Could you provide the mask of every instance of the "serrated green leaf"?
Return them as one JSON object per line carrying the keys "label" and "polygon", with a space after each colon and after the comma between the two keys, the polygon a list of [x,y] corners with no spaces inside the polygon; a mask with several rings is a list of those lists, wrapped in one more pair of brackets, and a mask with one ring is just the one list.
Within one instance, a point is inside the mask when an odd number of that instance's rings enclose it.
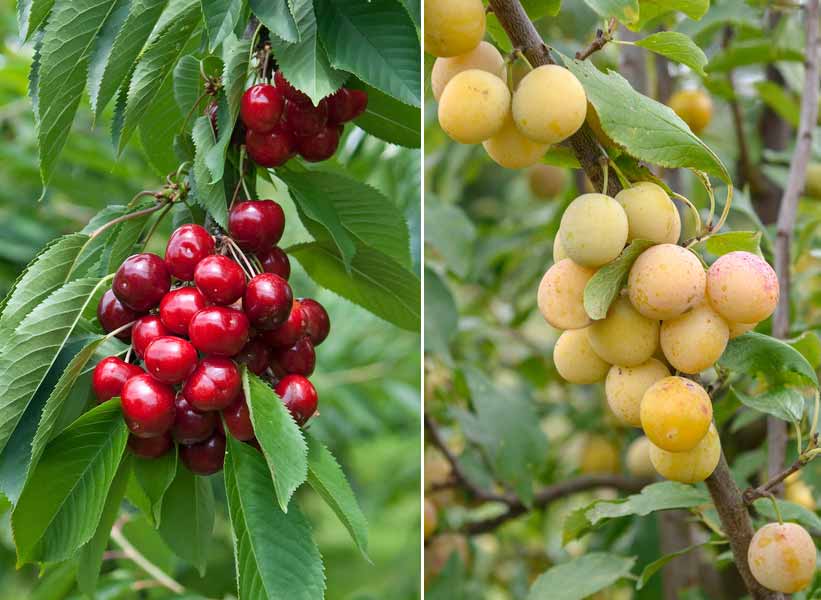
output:
{"label": "serrated green leaf", "polygon": [[[399,0],[400,4],[405,8],[417,29],[417,30],[421,30],[422,24],[422,12],[420,0]],[[545,2],[545,4],[556,3],[560,2],[560,0],[550,0]]]}
{"label": "serrated green leaf", "polygon": [[239,600],[321,600],[324,596],[325,586],[324,569],[319,551],[312,538],[310,526],[294,501],[285,513],[272,500],[274,493],[274,483],[264,460],[255,449],[228,436],[225,468],[225,488],[234,536],[234,548]]}
{"label": "serrated green leaf", "polygon": [[635,44],[674,61],[689,67],[699,75],[705,75],[704,68],[708,60],[703,51],[687,36],[681,33],[672,31],[663,31],[651,35],[641,40],[636,41]]}
{"label": "serrated green leaf", "polygon": [[75,558],[60,563],[43,567],[40,580],[35,588],[25,600],[56,600],[65,598],[73,591],[75,582],[75,575],[78,569],[78,562]]}
{"label": "serrated green leaf", "polygon": [[169,77],[162,83],[160,92],[148,108],[138,126],[140,142],[144,153],[157,175],[163,176],[176,170],[179,164],[174,149],[174,138],[183,128],[183,116],[173,94],[173,80]]}
{"label": "serrated green leaf", "polygon": [[307,478],[308,472],[307,454],[308,450],[304,437],[282,401],[271,388],[255,375],[244,369],[243,374],[243,389],[250,413],[256,436],[271,472],[278,502],[283,511],[287,512],[292,495]]}
{"label": "serrated green leaf", "polygon": [[20,35],[23,40],[28,40],[31,35],[41,26],[51,11],[55,0],[17,0],[17,12],[18,24]]}
{"label": "serrated green leaf", "polygon": [[135,457],[133,461],[133,467],[136,480],[139,484],[150,504],[151,510],[150,520],[156,528],[162,523],[163,498],[176,477],[178,466],[178,452],[174,448],[158,459],[146,459]]}
{"label": "serrated green leaf", "polygon": [[582,600],[608,587],[620,579],[629,575],[636,559],[632,557],[624,557],[614,554],[594,552],[555,566],[544,573],[535,581],[528,595],[528,600]]}
{"label": "serrated green leaf", "polygon": [[817,387],[818,381],[816,373],[803,355],[794,348],[784,342],[760,333],[750,332],[730,340],[725,351],[717,363],[721,366],[735,372],[765,379],[772,386],[783,384],[811,384]]}
{"label": "serrated green leaf", "polygon": [[705,243],[705,247],[707,251],[716,256],[720,256],[735,251],[744,251],[756,254],[761,255],[760,245],[762,234],[760,231],[732,231],[714,235],[708,238]]}
{"label": "serrated green leaf", "polygon": [[804,60],[804,53],[797,49],[777,45],[770,38],[762,38],[737,42],[713,56],[705,68],[708,73],[725,72],[739,67],[757,64],[767,64],[782,61],[795,61],[800,62]]}
{"label": "serrated green leaf", "polygon": [[290,43],[295,43],[299,41],[300,37],[297,25],[291,12],[289,5],[288,0],[249,0],[249,4],[253,13],[256,15],[260,22],[268,28],[270,32],[283,41]]}
{"label": "serrated green leaf", "polygon": [[127,430],[118,400],[111,400],[86,413],[60,434],[48,445],[26,486],[12,515],[12,526],[18,554],[18,566],[31,561],[54,562],[67,559],[92,537],[100,520],[108,492],[121,460],[127,439]]}
{"label": "serrated green leaf", "polygon": [[203,88],[203,84],[200,73],[200,61],[195,55],[186,55],[179,60],[173,70],[173,90],[174,98],[181,112],[188,114],[193,110],[198,101],[201,101],[201,96]]}
{"label": "serrated green leaf", "polygon": [[354,74],[360,79],[395,98],[413,106],[421,106],[420,64],[421,58],[420,45],[416,30],[407,12],[393,0],[317,0],[316,7],[320,34],[332,67],[348,71]]}
{"label": "serrated green leaf", "polygon": [[599,269],[586,285],[584,292],[584,304],[585,310],[590,318],[595,320],[604,319],[612,303],[626,283],[631,267],[640,254],[653,245],[653,242],[646,240],[633,240],[618,258]]}
{"label": "serrated green leaf", "polygon": [[347,88],[365,90],[368,94],[368,103],[365,112],[354,121],[356,125],[371,135],[390,143],[410,148],[419,148],[421,144],[421,109],[401,102],[357,79],[345,83]]}
{"label": "serrated green leaf", "polygon": [[205,163],[205,158],[208,153],[215,145],[214,133],[209,117],[197,117],[192,134],[196,150],[193,171],[192,193],[195,200],[202,208],[206,210],[223,229],[227,229],[228,219],[227,204],[224,187],[221,182],[217,183],[210,183],[211,175]]}
{"label": "serrated green leaf", "polygon": [[129,0],[115,0],[115,4],[110,16],[106,21],[98,36],[94,41],[89,63],[87,87],[92,110],[96,114],[96,103],[103,75],[111,60],[111,54],[113,49],[114,41],[122,30],[131,8]]}
{"label": "serrated green leaf", "polygon": [[585,3],[591,8],[600,16],[604,18],[615,18],[620,22],[626,24],[636,22],[639,18],[639,0],[585,0]]}
{"label": "serrated green leaf", "polygon": [[212,53],[225,39],[230,34],[232,34],[239,20],[243,8],[243,4],[242,0],[201,0],[202,13],[209,41],[208,48]]}
{"label": "serrated green leaf", "polygon": [[165,493],[162,505],[162,514],[159,530],[160,535],[176,555],[196,567],[201,576],[205,574],[209,544],[211,543],[215,516],[214,495],[210,481],[206,478],[196,476],[186,469],[178,469],[175,478]]}

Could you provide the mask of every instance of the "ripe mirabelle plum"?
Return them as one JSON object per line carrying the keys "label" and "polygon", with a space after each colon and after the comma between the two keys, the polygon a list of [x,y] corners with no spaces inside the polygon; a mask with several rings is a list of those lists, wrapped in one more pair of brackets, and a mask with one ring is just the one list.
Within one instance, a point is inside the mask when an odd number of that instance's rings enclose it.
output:
{"label": "ripe mirabelle plum", "polygon": [[605,389],[606,397],[609,407],[622,423],[635,427],[641,427],[640,411],[641,401],[647,389],[657,381],[671,375],[668,369],[661,361],[651,358],[644,363],[634,367],[625,367],[617,365],[612,365],[605,380]]}
{"label": "ripe mirabelle plum", "polygon": [[521,132],[534,141],[551,144],[559,143],[574,134],[584,122],[587,110],[587,99],[584,89],[578,79],[566,68],[556,65],[546,65],[538,67],[526,75],[519,83],[512,100],[513,119]]}
{"label": "ripe mirabelle plum", "polygon": [[651,182],[643,181],[623,190],[616,195],[615,199],[620,202],[627,215],[629,228],[628,241],[639,239],[649,240],[659,244],[667,243],[674,244],[678,241],[681,231],[681,223],[678,210],[663,188]]}
{"label": "ripe mirabelle plum", "polygon": [[504,59],[496,47],[487,42],[483,41],[466,53],[457,56],[437,58],[432,68],[430,79],[434,99],[438,102],[448,82],[457,74],[470,69],[477,69],[485,71],[503,79],[505,76]]}
{"label": "ripe mirabelle plum", "polygon": [[570,259],[564,259],[553,265],[545,274],[540,283],[537,296],[538,307],[545,320],[552,326],[558,329],[578,329],[589,326],[591,321],[585,310],[583,303],[583,295],[586,284],[595,273],[595,270],[578,265]]}
{"label": "ripe mirabelle plum", "polygon": [[438,110],[438,117],[441,128],[455,141],[465,144],[477,144],[490,138],[501,130],[508,116],[510,107],[510,92],[502,79],[485,71],[473,69],[462,72],[453,77],[444,90],[440,99]]}
{"label": "ripe mirabelle plum", "polygon": [[612,303],[605,319],[596,321],[587,329],[589,342],[596,354],[606,361],[612,364],[629,367],[639,366],[649,360],[658,348],[659,321],[644,317],[638,313],[626,297],[620,297]]}
{"label": "ripe mirabelle plum", "polygon": [[438,523],[437,510],[435,505],[427,497],[424,501],[424,539],[427,540],[436,531]]}
{"label": "ripe mirabelle plum", "polygon": [[771,266],[762,258],[752,253],[741,251],[734,251],[720,257],[709,268],[707,274],[707,297],[713,308],[726,320],[739,323],[754,323],[765,319],[773,313],[779,298],[779,285],[777,275]]}
{"label": "ripe mirabelle plum", "polygon": [[617,447],[606,437],[599,435],[591,435],[586,438],[582,449],[580,461],[580,471],[584,474],[597,474],[616,473],[619,469],[619,452]]}
{"label": "ripe mirabelle plum", "polygon": [[699,134],[707,127],[711,120],[713,109],[712,99],[704,91],[698,90],[682,90],[673,94],[670,98],[668,104],[679,117],[684,120],[694,133]]}
{"label": "ripe mirabelle plum", "polygon": [[721,452],[721,445],[718,433],[714,425],[710,424],[708,431],[692,450],[681,452],[669,452],[656,446],[651,441],[649,452],[650,460],[655,470],[666,479],[683,483],[697,483],[703,481],[713,473],[719,461]]}
{"label": "ripe mirabelle plum", "polygon": [[803,527],[794,523],[770,523],[757,530],[750,543],[748,551],[748,564],[755,579],[763,586],[774,591],[790,594],[798,592],[810,584],[815,574],[816,569],[817,551],[813,539]]}
{"label": "ripe mirabelle plum", "polygon": [[641,424],[647,436],[655,446],[667,451],[676,453],[690,451],[700,442],[707,432],[712,419],[712,405],[709,395],[698,383],[675,375],[657,381],[645,392],[640,409]]}
{"label": "ripe mirabelle plum", "polygon": [[812,490],[807,484],[800,480],[795,480],[792,482],[786,482],[784,494],[785,500],[795,503],[815,513],[816,506]]}
{"label": "ripe mirabelle plum", "polygon": [[555,366],[560,376],[570,383],[579,384],[592,384],[603,380],[607,374],[610,364],[601,359],[594,351],[588,340],[587,329],[578,329],[563,332],[554,346],[553,359]]}
{"label": "ripe mirabelle plum", "polygon": [[614,198],[598,193],[586,193],[573,200],[562,215],[559,233],[561,242],[569,257],[579,264],[588,267],[598,267],[612,261],[623,251],[628,235],[628,225],[627,216],[623,208]]}
{"label": "ripe mirabelle plum", "polygon": [[646,478],[650,478],[654,476],[656,472],[650,458],[650,451],[652,444],[646,436],[641,436],[633,441],[629,446],[626,455],[626,461],[627,471],[635,477]]}
{"label": "ripe mirabelle plum", "polygon": [[554,239],[553,248],[553,258],[554,262],[558,262],[567,258],[568,256],[561,242],[561,237],[557,234]]}
{"label": "ripe mirabelle plum", "polygon": [[704,298],[706,283],[706,274],[699,259],[689,250],[673,244],[660,244],[645,250],[634,263],[628,276],[628,294],[633,305],[643,316],[654,319],[672,319],[701,303]]}
{"label": "ripe mirabelle plum", "polygon": [[567,174],[566,170],[552,165],[540,164],[536,164],[529,169],[528,175],[528,179],[531,192],[536,196],[540,198],[552,198],[559,195],[565,187],[567,180]]}
{"label": "ripe mirabelle plum", "polygon": [[513,122],[512,117],[508,114],[503,126],[495,135],[483,142],[483,147],[492,160],[501,166],[510,169],[520,169],[537,164],[548,149],[549,145],[535,142],[522,135]]}
{"label": "ripe mirabelle plum", "polygon": [[438,0],[424,0],[424,46],[426,52],[438,57],[450,57],[464,54],[477,46],[484,36],[486,25],[485,9],[481,0],[449,0],[445,2]]}
{"label": "ripe mirabelle plum", "polygon": [[467,538],[460,534],[446,533],[434,537],[425,549],[425,576],[426,582],[430,579],[436,577],[445,567],[453,554],[457,554],[462,564],[466,566],[470,565],[470,547]]}
{"label": "ripe mirabelle plum", "polygon": [[660,332],[660,344],[666,358],[673,368],[688,374],[696,374],[712,366],[724,352],[729,338],[729,329],[727,324],[706,302],[676,318],[663,321]]}
{"label": "ripe mirabelle plum", "polygon": [[729,330],[729,338],[733,339],[753,330],[759,323],[743,323],[727,322]]}

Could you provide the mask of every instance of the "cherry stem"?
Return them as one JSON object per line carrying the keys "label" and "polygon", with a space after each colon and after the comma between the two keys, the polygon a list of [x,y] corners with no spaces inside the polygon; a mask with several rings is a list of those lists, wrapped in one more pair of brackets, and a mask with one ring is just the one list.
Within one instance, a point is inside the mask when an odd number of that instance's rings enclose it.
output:
{"label": "cherry stem", "polygon": [[142,569],[149,575],[160,585],[179,595],[184,593],[186,588],[167,574],[138,551],[128,540],[122,532],[122,528],[128,520],[128,516],[122,516],[113,526],[111,532],[111,538],[122,550],[124,555]]}
{"label": "cherry stem", "polygon": [[197,108],[202,100],[208,95],[206,91],[203,91],[189,110],[181,126],[179,133],[182,134],[185,130],[190,119],[194,112]]}
{"label": "cherry stem", "polygon": [[108,333],[105,337],[106,339],[110,339],[127,330],[135,324],[137,320],[134,320]]}
{"label": "cherry stem", "polygon": [[244,263],[244,269],[249,279],[252,279],[258,273],[252,264],[232,238],[225,236],[224,239],[225,240],[229,250],[242,267]]}
{"label": "cherry stem", "polygon": [[156,231],[159,225],[170,210],[174,206],[170,203],[167,203],[164,209],[158,216],[154,223],[152,225],[144,240],[143,245],[143,249],[147,244],[153,235]]}
{"label": "cherry stem", "polygon": [[[117,218],[101,226],[91,234],[90,238],[93,239],[108,229],[116,225],[129,220],[147,215],[161,209],[170,203],[168,199],[164,199],[155,205],[142,210],[127,214]],[[150,193],[156,198],[158,194],[154,192]]]}

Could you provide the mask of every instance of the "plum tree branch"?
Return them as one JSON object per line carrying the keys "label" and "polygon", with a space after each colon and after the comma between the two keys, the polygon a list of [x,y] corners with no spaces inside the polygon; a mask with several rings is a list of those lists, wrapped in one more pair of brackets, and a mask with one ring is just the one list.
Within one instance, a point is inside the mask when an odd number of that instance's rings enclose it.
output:
{"label": "plum tree branch", "polygon": [[[756,487],[745,490],[743,497],[745,501],[748,505],[760,498],[770,496],[774,489],[778,488],[789,476],[803,468],[812,459],[805,453],[797,458],[791,465],[764,483]],[[809,444],[808,449],[812,449],[818,446],[818,433],[815,433]]]}

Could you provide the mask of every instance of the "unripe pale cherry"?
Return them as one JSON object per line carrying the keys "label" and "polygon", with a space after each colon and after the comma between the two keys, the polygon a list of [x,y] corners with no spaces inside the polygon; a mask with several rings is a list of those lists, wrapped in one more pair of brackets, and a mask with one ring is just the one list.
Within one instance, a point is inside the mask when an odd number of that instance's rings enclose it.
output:
{"label": "unripe pale cherry", "polygon": [[537,301],[541,314],[550,325],[561,330],[584,328],[591,324],[591,320],[584,308],[583,299],[585,287],[595,273],[594,269],[589,268],[578,265],[570,259],[564,259],[551,266],[542,279],[538,288]]}
{"label": "unripe pale cherry", "polygon": [[457,56],[437,58],[433,65],[430,77],[430,81],[434,99],[438,102],[448,82],[456,75],[466,70],[477,69],[490,73],[502,79],[505,77],[505,70],[504,59],[499,51],[490,43],[482,41],[476,47],[465,53]]}
{"label": "unripe pale cherry", "polygon": [[645,317],[638,313],[626,297],[619,297],[611,305],[605,319],[594,321],[587,329],[589,341],[596,354],[609,363],[629,367],[641,365],[650,359],[658,348],[659,322]]}
{"label": "unripe pale cherry", "polygon": [[813,494],[812,488],[804,482],[800,480],[796,480],[791,483],[787,482],[784,493],[784,499],[804,507],[808,510],[815,512],[816,508],[816,504]]}
{"label": "unripe pale cherry", "polygon": [[569,257],[578,264],[589,267],[598,267],[610,262],[620,255],[628,238],[628,223],[627,216],[623,208],[615,199],[603,194],[595,193],[588,193],[580,196],[571,202],[562,216],[559,234],[563,248]]}
{"label": "unripe pale cherry", "polygon": [[588,341],[587,329],[566,330],[559,337],[554,347],[553,354],[553,362],[560,376],[570,383],[581,384],[592,384],[603,380],[611,366],[597,355]]}
{"label": "unripe pale cherry", "polygon": [[804,590],[812,581],[816,572],[817,551],[813,539],[803,527],[795,523],[770,523],[757,530],[750,543],[748,551],[748,564],[753,575],[759,583],[770,590],[790,594]]}
{"label": "unripe pale cherry", "polygon": [[628,294],[633,305],[643,316],[654,319],[672,319],[703,302],[706,285],[706,274],[699,259],[689,250],[673,244],[660,244],[645,250],[636,260],[631,268],[628,278]]}
{"label": "unripe pale cherry", "polygon": [[680,452],[669,452],[650,443],[649,456],[654,469],[660,475],[668,480],[691,484],[703,481],[713,473],[720,459],[721,449],[720,439],[715,426],[711,423],[706,434],[691,450]]}
{"label": "unripe pale cherry", "polygon": [[424,51],[438,57],[447,57],[461,55],[475,48],[481,41],[485,34],[486,22],[485,8],[481,0],[451,0],[444,2],[437,0],[425,0],[424,7]]}
{"label": "unripe pale cherry", "polygon": [[500,166],[510,169],[520,169],[532,166],[539,162],[549,148],[549,145],[533,141],[523,135],[518,129],[509,113],[502,127],[496,134],[483,142],[483,146],[489,157]]}
{"label": "unripe pale cherry", "polygon": [[722,355],[729,339],[729,329],[726,323],[706,302],[676,318],[663,321],[660,332],[660,344],[666,358],[674,369],[685,373],[696,374],[712,366]]}
{"label": "unripe pale cherry", "polygon": [[636,184],[619,192],[615,198],[622,206],[627,214],[629,230],[628,235],[628,241],[639,239],[649,240],[658,244],[667,243],[673,244],[677,243],[681,232],[681,221],[677,208],[664,190],[655,183],[644,181]]}
{"label": "unripe pale cherry", "polygon": [[770,265],[760,257],[752,253],[741,251],[734,251],[720,257],[709,268],[707,274],[707,297],[711,305],[722,317],[731,322],[750,323],[762,321],[771,315],[774,311],[779,299],[779,285],[777,275]]}
{"label": "unripe pale cherry", "polygon": [[586,438],[581,450],[580,469],[581,473],[589,475],[598,474],[616,473],[619,469],[619,451],[612,441],[605,437],[600,435],[591,435]]}
{"label": "unripe pale cherry", "polygon": [[584,89],[578,79],[566,68],[556,65],[542,65],[531,71],[520,81],[513,96],[512,105],[513,118],[519,130],[530,139],[542,143],[555,144],[563,141],[575,133],[584,123],[587,110],[587,99]]}
{"label": "unripe pale cherry", "polygon": [[477,144],[486,140],[497,134],[505,124],[510,108],[510,93],[504,81],[495,75],[476,69],[471,69],[462,72],[453,77],[444,90],[438,106],[438,117],[440,126],[444,132],[454,140],[463,144]]}
{"label": "unripe pale cherry", "polygon": [[634,367],[626,367],[614,365],[609,369],[605,383],[605,392],[607,401],[611,410],[622,423],[634,427],[641,427],[640,410],[641,402],[645,392],[656,382],[670,375],[669,370],[662,362],[654,358],[650,358],[646,362]]}
{"label": "unripe pale cherry", "polygon": [[712,405],[709,395],[698,383],[681,377],[671,376],[657,381],[645,393],[641,403],[640,414],[642,427],[653,444],[670,452],[683,452],[691,450],[700,442],[707,432],[712,419]]}
{"label": "unripe pale cherry", "polygon": [[172,276],[185,281],[193,280],[195,267],[203,258],[214,253],[215,249],[214,240],[205,228],[196,224],[185,224],[176,229],[170,236],[166,248],[165,261]]}
{"label": "unripe pale cherry", "polygon": [[626,467],[628,472],[635,477],[642,478],[652,478],[656,472],[650,458],[650,451],[652,444],[646,436],[640,436],[633,441],[628,447],[626,454],[625,461]]}

